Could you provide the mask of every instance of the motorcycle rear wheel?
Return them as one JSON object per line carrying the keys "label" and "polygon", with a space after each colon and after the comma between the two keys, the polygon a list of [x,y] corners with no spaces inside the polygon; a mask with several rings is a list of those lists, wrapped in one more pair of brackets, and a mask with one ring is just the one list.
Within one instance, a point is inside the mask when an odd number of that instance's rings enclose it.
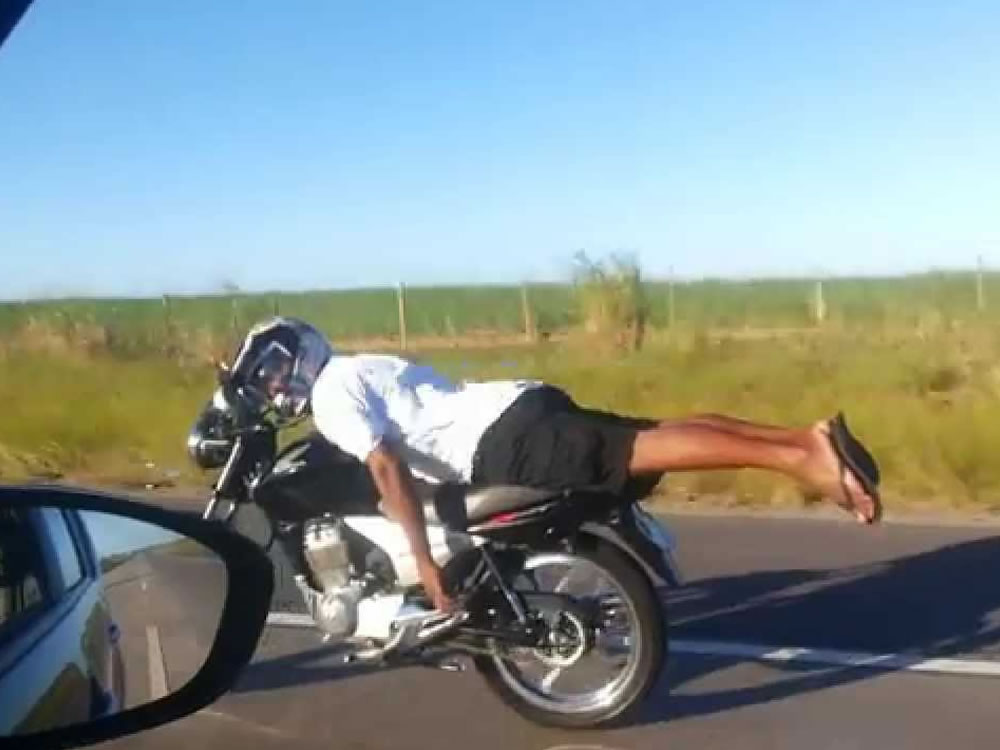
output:
{"label": "motorcycle rear wheel", "polygon": [[[602,727],[623,721],[641,704],[655,684],[667,658],[666,627],[663,606],[649,580],[621,550],[601,541],[591,547],[567,552],[535,553],[526,559],[523,572],[511,585],[524,593],[547,590],[595,604],[602,617],[611,613],[619,622],[625,614],[630,626],[626,635],[613,635],[609,619],[588,623],[580,612],[591,611],[592,607],[546,615],[552,627],[552,644],[544,649],[510,649],[495,643],[493,654],[480,654],[473,661],[490,688],[509,706],[529,720],[545,726],[580,729]],[[565,686],[576,670],[575,683],[586,682],[588,673],[596,673],[588,682],[596,682],[594,689],[573,692]],[[565,570],[554,587],[539,578],[551,578],[541,572]],[[605,666],[618,667],[614,675],[604,678],[598,670],[603,660]],[[609,584],[601,590],[586,576]],[[531,672],[544,672],[540,680],[533,677]],[[593,589],[575,594],[572,588]],[[617,638],[618,648],[609,646]]]}

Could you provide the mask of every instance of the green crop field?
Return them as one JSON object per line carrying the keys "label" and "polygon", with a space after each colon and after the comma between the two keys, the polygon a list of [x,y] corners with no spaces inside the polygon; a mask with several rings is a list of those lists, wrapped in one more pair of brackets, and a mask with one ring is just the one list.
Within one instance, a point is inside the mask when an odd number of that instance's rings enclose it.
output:
{"label": "green crop field", "polygon": [[[400,333],[396,289],[365,289],[340,291],[135,299],[83,299],[0,303],[0,338],[22,329],[31,321],[51,330],[71,330],[86,326],[97,327],[121,351],[141,352],[161,347],[173,337],[197,332],[231,344],[254,321],[278,311],[314,322],[337,341],[395,337]],[[822,291],[829,324],[863,328],[871,325],[918,326],[937,322],[1000,317],[1000,274],[986,274],[982,284],[985,310],[978,309],[975,273],[939,273],[888,279],[836,279],[823,281]],[[643,288],[651,328],[664,329],[672,324],[692,329],[723,328],[796,328],[814,324],[815,282],[811,280],[764,280],[743,282],[705,281],[672,284],[660,281],[647,282]],[[525,330],[520,286],[417,287],[406,289],[406,324],[410,337],[458,337],[488,332],[513,334]],[[545,333],[569,329],[582,323],[571,284],[534,284],[526,290],[532,315],[538,329]]]}

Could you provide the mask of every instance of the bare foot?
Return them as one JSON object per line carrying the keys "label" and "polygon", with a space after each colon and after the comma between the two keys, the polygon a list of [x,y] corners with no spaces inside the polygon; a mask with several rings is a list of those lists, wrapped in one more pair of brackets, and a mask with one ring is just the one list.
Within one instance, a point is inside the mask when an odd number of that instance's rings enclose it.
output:
{"label": "bare foot", "polygon": [[876,502],[872,496],[867,493],[850,468],[842,464],[829,439],[829,427],[826,421],[821,421],[814,424],[808,431],[808,454],[801,467],[801,476],[803,480],[848,512],[852,513],[860,523],[873,523],[876,515]]}

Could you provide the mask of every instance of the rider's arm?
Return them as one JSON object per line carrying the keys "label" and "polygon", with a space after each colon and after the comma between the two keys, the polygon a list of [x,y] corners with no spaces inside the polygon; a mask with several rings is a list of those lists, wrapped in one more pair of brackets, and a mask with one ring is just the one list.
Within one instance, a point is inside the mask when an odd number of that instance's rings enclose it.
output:
{"label": "rider's arm", "polygon": [[387,513],[391,519],[402,525],[419,567],[433,563],[430,550],[422,504],[416,494],[413,477],[406,463],[397,453],[390,443],[383,441],[368,456],[366,462],[370,470],[379,493],[385,504]]}
{"label": "rider's arm", "polygon": [[422,506],[415,491],[413,478],[407,465],[393,447],[396,436],[392,423],[386,416],[384,402],[356,372],[346,369],[325,374],[314,388],[312,398],[313,419],[317,429],[329,440],[345,451],[355,456],[369,467],[380,495],[391,518],[402,525],[415,558],[419,574],[432,599],[438,607],[445,608],[448,602],[443,590],[440,570],[431,556]]}

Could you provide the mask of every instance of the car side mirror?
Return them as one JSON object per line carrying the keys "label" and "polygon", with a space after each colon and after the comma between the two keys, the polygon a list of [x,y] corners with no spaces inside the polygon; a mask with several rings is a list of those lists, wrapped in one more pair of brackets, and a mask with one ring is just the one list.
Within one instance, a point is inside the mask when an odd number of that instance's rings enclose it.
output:
{"label": "car side mirror", "polygon": [[167,723],[199,710],[228,690],[251,658],[265,624],[273,586],[273,568],[266,554],[250,540],[216,523],[107,494],[59,487],[0,487],[0,743],[51,748],[86,746]]}

